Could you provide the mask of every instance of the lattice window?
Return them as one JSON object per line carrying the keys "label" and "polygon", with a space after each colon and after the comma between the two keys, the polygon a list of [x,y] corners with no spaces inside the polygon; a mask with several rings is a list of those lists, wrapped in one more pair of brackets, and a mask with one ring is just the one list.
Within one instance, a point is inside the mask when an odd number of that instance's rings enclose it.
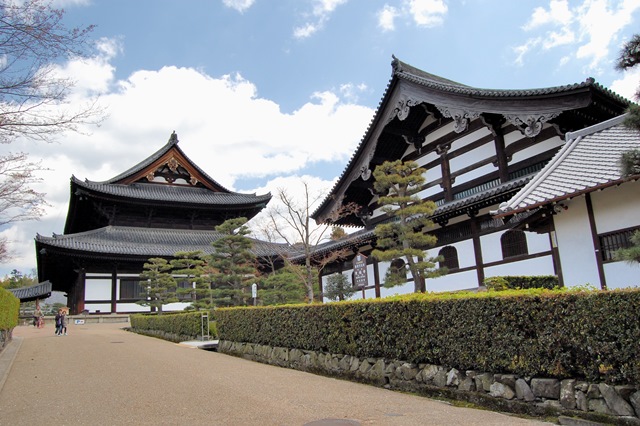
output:
{"label": "lattice window", "polygon": [[503,258],[505,259],[511,257],[519,256],[528,254],[528,249],[526,237],[525,232],[520,230],[507,230],[501,237],[501,243]]}
{"label": "lattice window", "polygon": [[140,280],[130,279],[120,279],[120,300],[140,300],[146,298],[146,288],[141,284]]}
{"label": "lattice window", "polygon": [[394,273],[406,279],[406,272],[405,261],[402,259],[393,259],[395,260],[391,261],[390,268],[393,272]]}
{"label": "lattice window", "polygon": [[459,268],[459,264],[457,252],[456,248],[452,246],[446,246],[439,251],[438,255],[443,257],[443,261],[439,262],[439,268],[446,267],[450,270],[457,269]]}
{"label": "lattice window", "polygon": [[601,250],[603,261],[613,261],[613,255],[615,251],[624,248],[628,248],[632,246],[631,239],[634,232],[640,229],[640,228],[631,228],[629,229],[621,230],[599,235]]}

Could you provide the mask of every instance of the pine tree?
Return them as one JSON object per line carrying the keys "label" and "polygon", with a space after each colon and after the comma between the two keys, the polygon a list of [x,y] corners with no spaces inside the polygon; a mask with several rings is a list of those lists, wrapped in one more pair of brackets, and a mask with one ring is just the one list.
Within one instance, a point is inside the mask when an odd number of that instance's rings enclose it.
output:
{"label": "pine tree", "polygon": [[284,268],[274,273],[263,279],[259,286],[258,296],[261,303],[265,305],[275,305],[301,303],[305,303],[306,292],[304,284],[298,274],[290,270],[291,267],[300,267],[296,265],[292,265]]}
{"label": "pine tree", "polygon": [[158,313],[162,313],[162,306],[169,303],[177,302],[176,291],[176,282],[170,272],[172,268],[168,261],[162,258],[151,258],[143,266],[144,270],[140,275],[142,280],[140,285],[144,287],[146,283],[146,298],[135,303],[157,309]]}
{"label": "pine tree", "polygon": [[328,276],[326,284],[324,287],[324,296],[330,300],[335,301],[347,299],[357,292],[357,290],[343,273],[335,273]]}
{"label": "pine tree", "polygon": [[210,305],[210,287],[206,277],[205,270],[206,262],[203,258],[203,253],[200,251],[183,251],[174,254],[174,259],[171,260],[172,273],[178,282],[185,282],[186,286],[178,288],[177,293],[181,296],[191,296],[192,302],[192,307],[198,310],[203,309],[207,309]]}
{"label": "pine tree", "polygon": [[247,236],[250,232],[246,226],[247,218],[237,218],[227,220],[223,224],[216,226],[215,230],[223,236],[212,243],[215,251],[208,259],[212,272],[211,278],[212,284],[212,298],[214,306],[239,306],[246,305],[251,295],[249,288],[257,279],[256,257],[251,250],[253,243]]}
{"label": "pine tree", "polygon": [[[414,280],[414,292],[426,292],[426,278],[439,276],[446,273],[446,269],[436,269],[436,264],[441,258],[429,258],[425,250],[435,245],[436,237],[422,231],[433,226],[430,218],[436,207],[432,201],[424,201],[417,195],[425,181],[424,174],[426,170],[413,161],[404,162],[397,160],[393,162],[387,161],[376,167],[373,174],[375,179],[374,188],[380,195],[379,202],[383,210],[391,219],[376,226],[377,247],[371,254],[380,261],[405,260]],[[389,267],[385,279],[385,287],[392,287],[406,283],[403,271]]]}
{"label": "pine tree", "polygon": [[[634,67],[640,63],[640,34],[635,34],[628,42],[624,44],[620,52],[616,65],[616,69],[623,71]],[[637,105],[630,105],[628,109],[628,115],[625,121],[625,125],[631,128],[640,129],[640,107]],[[640,89],[636,91],[634,98],[640,99]]]}
{"label": "pine tree", "polygon": [[614,252],[614,260],[622,260],[634,265],[640,263],[640,230],[637,231],[635,231],[631,238],[631,246],[627,248],[620,249]]}

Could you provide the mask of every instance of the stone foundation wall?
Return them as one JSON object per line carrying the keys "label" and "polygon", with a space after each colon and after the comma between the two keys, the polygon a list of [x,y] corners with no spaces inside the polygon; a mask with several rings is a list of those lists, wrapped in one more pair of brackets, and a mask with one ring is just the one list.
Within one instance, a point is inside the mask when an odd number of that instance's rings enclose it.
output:
{"label": "stone foundation wall", "polygon": [[368,383],[387,388],[463,400],[509,412],[534,415],[570,415],[592,420],[621,424],[640,425],[640,386],[611,386],[604,383],[589,383],[578,378],[561,380],[549,378],[533,378],[479,371],[463,371],[438,365],[422,364],[418,365],[399,360],[372,358],[361,359],[351,356],[220,340],[217,351],[268,364]]}

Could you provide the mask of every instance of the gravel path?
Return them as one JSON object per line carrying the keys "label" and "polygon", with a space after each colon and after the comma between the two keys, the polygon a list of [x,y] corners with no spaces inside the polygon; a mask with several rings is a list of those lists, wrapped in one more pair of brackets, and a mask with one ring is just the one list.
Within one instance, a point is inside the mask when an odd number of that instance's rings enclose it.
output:
{"label": "gravel path", "polygon": [[369,425],[532,425],[541,423],[488,411],[454,407],[442,402],[365,385],[262,364],[122,331],[123,324],[69,325],[69,336],[55,336],[51,324],[42,329],[25,326],[15,328],[14,352],[16,356],[12,363],[0,362],[0,425],[113,425],[117,424],[154,425],[200,424],[215,425],[306,425],[310,426]]}

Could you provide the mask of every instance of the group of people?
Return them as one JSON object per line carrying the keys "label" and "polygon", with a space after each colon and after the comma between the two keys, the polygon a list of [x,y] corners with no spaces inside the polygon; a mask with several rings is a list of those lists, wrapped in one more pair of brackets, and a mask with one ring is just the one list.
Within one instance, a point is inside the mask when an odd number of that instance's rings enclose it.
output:
{"label": "group of people", "polygon": [[57,335],[67,335],[67,318],[66,313],[64,310],[60,309],[56,315],[55,318],[55,326],[56,324],[55,333]]}

